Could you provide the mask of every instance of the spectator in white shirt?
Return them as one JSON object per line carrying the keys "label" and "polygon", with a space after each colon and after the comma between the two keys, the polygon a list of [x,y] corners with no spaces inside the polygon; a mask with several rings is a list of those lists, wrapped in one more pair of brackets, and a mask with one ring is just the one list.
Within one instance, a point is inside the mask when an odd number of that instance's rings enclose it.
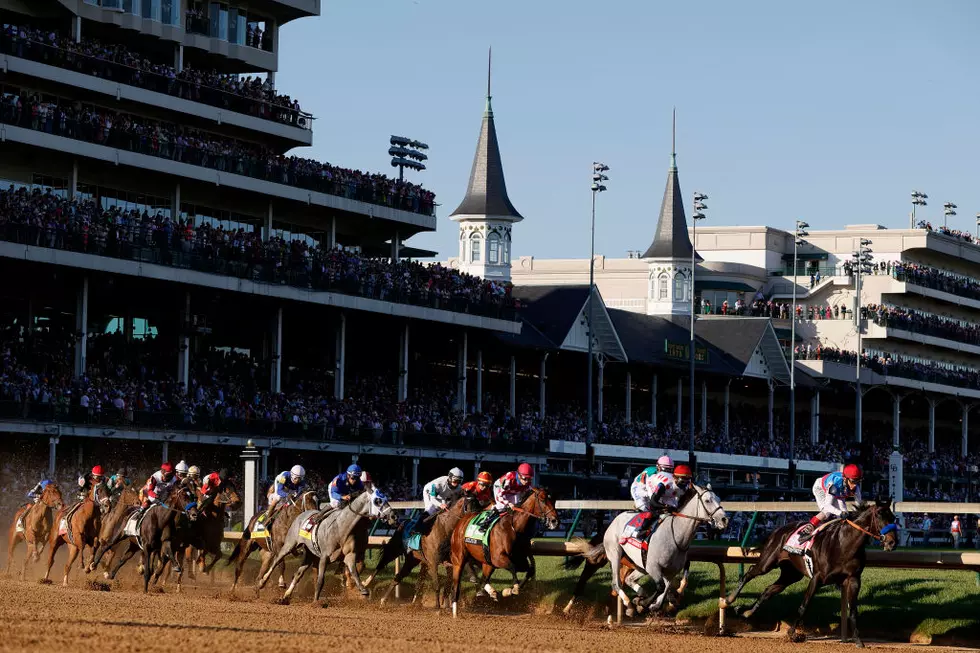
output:
{"label": "spectator in white shirt", "polygon": [[953,548],[958,550],[961,533],[962,532],[961,525],[958,515],[954,515],[953,519],[950,526],[950,532],[953,542]]}

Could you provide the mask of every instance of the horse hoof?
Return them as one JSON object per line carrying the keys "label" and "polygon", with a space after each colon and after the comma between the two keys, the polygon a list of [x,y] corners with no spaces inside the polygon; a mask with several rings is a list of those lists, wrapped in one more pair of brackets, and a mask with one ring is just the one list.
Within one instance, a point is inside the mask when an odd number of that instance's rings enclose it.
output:
{"label": "horse hoof", "polygon": [[634,608],[630,607],[625,610],[625,616],[632,618],[635,614]]}
{"label": "horse hoof", "polygon": [[45,578],[41,578],[38,582],[43,585],[49,585],[54,584],[52,580]]}
{"label": "horse hoof", "polygon": [[290,601],[289,597],[281,597],[274,600],[273,603],[279,605],[289,605]]}
{"label": "horse hoof", "polygon": [[360,591],[361,596],[366,597],[368,597],[370,593],[369,590],[367,590],[366,588],[361,590]]}
{"label": "horse hoof", "polygon": [[470,575],[469,580],[470,583],[477,583],[478,581],[477,577],[474,575]]}
{"label": "horse hoof", "polygon": [[286,589],[287,585],[286,586],[285,582],[280,581],[278,584],[278,588],[281,589]]}
{"label": "horse hoof", "polygon": [[807,638],[805,633],[790,631],[788,635],[789,640],[794,643],[801,643],[805,642]]}
{"label": "horse hoof", "polygon": [[510,588],[506,588],[502,590],[502,596],[505,598],[512,596],[512,591]]}

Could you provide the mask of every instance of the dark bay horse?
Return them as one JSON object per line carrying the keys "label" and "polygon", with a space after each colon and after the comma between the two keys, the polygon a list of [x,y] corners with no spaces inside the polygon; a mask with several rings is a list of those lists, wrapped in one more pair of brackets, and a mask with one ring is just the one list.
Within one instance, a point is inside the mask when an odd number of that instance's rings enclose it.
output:
{"label": "dark bay horse", "polygon": [[[127,487],[113,494],[111,502],[112,507],[107,515],[103,517],[99,536],[100,542],[108,542],[117,530],[121,530],[127,519],[139,506],[141,502],[137,491],[130,487]],[[103,567],[106,571],[104,575],[108,578],[108,571],[115,554],[115,549],[108,551],[108,556],[103,557],[102,562]]]}
{"label": "dark bay horse", "polygon": [[[84,546],[92,547],[93,554],[100,544],[99,537],[102,516],[108,513],[110,506],[110,498],[108,488],[102,484],[98,484],[90,491],[88,496],[80,502],[69,508],[64,507],[56,513],[53,527],[50,531],[46,572],[41,582],[50,582],[50,572],[54,562],[55,554],[62,544],[67,544],[69,548],[68,557],[64,570],[63,585],[67,586],[68,575],[76,557],[81,553],[82,557],[81,563],[84,567]],[[67,529],[62,533],[61,523],[64,519]]]}
{"label": "dark bay horse", "polygon": [[37,502],[30,503],[20,508],[15,514],[13,522],[9,528],[6,567],[6,574],[9,576],[15,547],[21,541],[25,541],[27,548],[23,565],[20,574],[20,580],[24,579],[29,561],[37,562],[43,549],[49,538],[53,522],[53,515],[63,507],[64,503],[61,491],[55,483],[49,483],[43,490]]}
{"label": "dark bay horse", "polygon": [[[795,622],[787,632],[791,641],[804,641],[805,635],[796,632],[801,625],[808,606],[819,587],[832,583],[838,585],[847,594],[849,614],[840,616],[848,621],[851,636],[858,647],[863,647],[857,628],[857,612],[862,573],[866,563],[865,547],[870,537],[880,541],[886,551],[892,551],[897,544],[898,538],[890,499],[858,505],[849,518],[834,520],[814,536],[810,552],[812,556],[812,574]],[[735,612],[746,618],[750,617],[765,601],[809,574],[804,556],[787,552],[783,547],[787,540],[804,522],[793,522],[776,529],[765,541],[759,561],[753,565],[735,589],[725,600],[725,606],[732,604],[749,581],[778,567],[780,574],[776,581],[767,588],[748,610]]]}
{"label": "dark bay horse", "polygon": [[379,562],[363,585],[368,586],[373,580],[376,574],[403,553],[406,557],[404,566],[397,572],[391,585],[380,601],[383,605],[393,591],[416,566],[420,565],[419,578],[416,584],[414,602],[421,598],[424,588],[424,573],[428,573],[436,594],[436,610],[440,609],[441,603],[439,568],[444,566],[449,567],[449,550],[444,545],[451,537],[456,526],[464,516],[476,514],[482,507],[471,497],[462,497],[451,508],[436,515],[429,529],[421,536],[420,550],[406,551],[403,539],[404,525],[400,525],[382,548]]}
{"label": "dark bay horse", "polygon": [[527,565],[528,569],[524,584],[534,576],[534,563],[530,551],[531,538],[538,520],[543,519],[549,529],[558,528],[559,521],[552,499],[544,489],[532,488],[524,500],[510,512],[504,513],[489,533],[489,558],[480,544],[467,544],[465,536],[467,526],[477,515],[462,518],[456,525],[450,540],[451,561],[453,568],[453,594],[452,605],[453,617],[457,616],[463,570],[471,559],[482,565],[484,590],[496,601],[497,591],[488,583],[495,569],[507,569],[512,575],[512,594],[518,594],[522,585],[518,580],[517,573],[520,566]]}
{"label": "dark bay horse", "polygon": [[[224,535],[225,512],[236,509],[241,503],[241,499],[232,481],[225,481],[219,493],[201,509],[205,497],[197,487],[192,490],[196,494],[198,511],[196,520],[192,523],[188,541],[184,553],[184,559],[191,561],[191,571],[194,565],[199,565],[201,573],[209,575],[214,566],[222,557],[221,545]],[[168,581],[172,560],[166,563],[167,569],[164,584]],[[182,571],[177,574],[177,587],[179,592],[182,579]],[[207,554],[213,555],[211,561],[206,563]]]}
{"label": "dark bay horse", "polygon": [[[245,564],[252,551],[261,550],[261,563],[258,578],[263,576],[282,545],[289,528],[296,516],[305,511],[318,509],[316,491],[307,491],[297,497],[290,497],[287,505],[278,510],[275,518],[272,523],[267,525],[265,530],[256,532],[255,527],[259,514],[254,515],[242,533],[241,539],[237,542],[226,564],[235,564],[235,574],[232,591],[237,588]],[[279,566],[279,576],[278,583],[280,588],[287,587],[284,579],[285,567],[284,559]]]}
{"label": "dark bay horse", "polygon": [[[131,508],[126,511],[126,517],[118,523],[107,541],[101,543],[90,565],[86,568],[87,572],[93,571],[107,551],[125,541],[127,545],[114,552],[113,563],[108,575],[108,579],[114,579],[119,570],[137,551],[141,552],[141,568],[144,584],[144,594],[148,591],[151,574],[157,580],[170,559],[174,561],[174,569],[179,573],[183,559],[183,549],[190,542],[192,522],[197,518],[195,497],[184,488],[175,487],[169,498],[170,506],[156,504],[148,507],[139,526],[139,536],[126,535],[125,527],[135,510]],[[154,562],[158,558],[160,563],[155,575],[153,571]]]}

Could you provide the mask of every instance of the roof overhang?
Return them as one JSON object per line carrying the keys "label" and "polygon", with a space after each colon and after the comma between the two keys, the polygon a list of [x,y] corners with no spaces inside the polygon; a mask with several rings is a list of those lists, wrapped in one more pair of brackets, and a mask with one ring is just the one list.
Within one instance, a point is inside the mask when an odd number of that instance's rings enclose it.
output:
{"label": "roof overhang", "polygon": [[594,321],[593,336],[593,351],[607,359],[618,362],[628,362],[628,357],[606,307],[597,289],[593,288],[591,298],[595,303],[592,311],[590,311],[590,302],[588,298],[582,307],[577,318],[560,346],[561,350],[588,352],[590,312]]}

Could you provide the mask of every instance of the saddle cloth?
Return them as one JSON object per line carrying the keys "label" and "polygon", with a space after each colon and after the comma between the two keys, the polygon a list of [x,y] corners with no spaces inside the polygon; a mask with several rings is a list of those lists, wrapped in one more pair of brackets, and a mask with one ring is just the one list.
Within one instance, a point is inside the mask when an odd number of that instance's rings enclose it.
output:
{"label": "saddle cloth", "polygon": [[130,514],[125,523],[123,532],[124,536],[135,538],[140,549],[143,550],[143,543],[141,537],[141,524],[149,509],[145,511],[137,510]]}
{"label": "saddle cloth", "polygon": [[23,516],[17,520],[15,528],[15,533],[23,533],[26,531],[24,523],[24,519]]}
{"label": "saddle cloth", "polygon": [[813,544],[816,540],[817,535],[829,525],[834,520],[830,520],[823,523],[816,529],[810,539],[802,543],[799,542],[800,535],[807,522],[803,524],[792,533],[783,546],[783,550],[794,555],[799,555],[803,557],[807,572],[808,577],[812,577],[813,569],[813,559],[811,551]]}
{"label": "saddle cloth", "polygon": [[409,551],[419,551],[421,547],[422,534],[415,530],[420,518],[416,518],[406,522],[403,530],[402,537],[403,546]]}
{"label": "saddle cloth", "polygon": [[309,517],[300,525],[299,536],[306,541],[307,545],[314,554],[318,556],[320,555],[319,545],[316,536],[316,532],[320,524],[314,522],[313,516]]}
{"label": "saddle cloth", "polygon": [[[500,519],[500,515],[485,510],[470,520],[466,527],[464,534],[464,540],[467,544],[478,545],[482,545],[485,549],[489,547],[489,537],[492,529]],[[485,522],[490,519],[491,514],[494,514],[492,521],[484,527]]]}
{"label": "saddle cloth", "polygon": [[[638,532],[642,527],[645,521],[653,517],[651,512],[640,512],[630,519],[624,527],[619,540],[621,546],[631,545],[645,552],[648,548],[648,541],[640,540],[635,537]],[[659,519],[652,526],[651,531],[651,535],[654,533],[659,525]]]}

